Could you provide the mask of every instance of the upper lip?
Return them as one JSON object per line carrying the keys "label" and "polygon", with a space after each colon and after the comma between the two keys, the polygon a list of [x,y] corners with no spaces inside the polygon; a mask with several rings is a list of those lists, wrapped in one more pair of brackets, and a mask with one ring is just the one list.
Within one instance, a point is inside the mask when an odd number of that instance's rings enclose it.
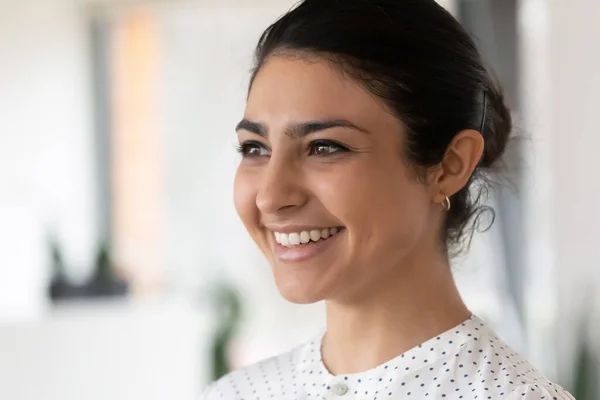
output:
{"label": "upper lip", "polygon": [[320,230],[327,229],[333,227],[338,227],[340,226],[334,225],[325,226],[321,225],[320,226],[314,225],[289,225],[269,224],[265,224],[266,228],[271,231],[281,233],[293,233],[305,231]]}

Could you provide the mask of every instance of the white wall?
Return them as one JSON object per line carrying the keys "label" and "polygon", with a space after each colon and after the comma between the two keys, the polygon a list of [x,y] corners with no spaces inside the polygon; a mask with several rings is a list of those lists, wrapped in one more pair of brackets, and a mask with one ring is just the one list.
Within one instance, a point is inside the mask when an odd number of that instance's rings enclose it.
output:
{"label": "white wall", "polygon": [[[553,244],[556,250],[556,259],[559,281],[559,348],[566,360],[560,367],[564,372],[569,370],[568,356],[576,339],[571,336],[569,329],[581,315],[581,311],[587,310],[586,318],[595,328],[596,343],[600,346],[600,261],[600,177],[598,173],[598,153],[600,149],[600,131],[598,121],[600,106],[600,47],[597,42],[600,37],[600,3],[596,0],[578,0],[574,2],[566,2],[559,0],[548,0],[550,24],[549,39],[551,45],[548,60],[552,100],[548,111],[551,118],[551,172],[554,183],[553,213],[556,223],[554,230]],[[594,300],[586,295],[595,295]]]}
{"label": "white wall", "polygon": [[579,338],[575,336],[579,319],[583,317],[592,325],[588,335],[597,338],[600,333],[600,296],[594,300],[586,296],[600,290],[600,253],[597,242],[600,237],[600,209],[596,206],[600,201],[600,180],[597,175],[597,154],[600,144],[597,117],[600,101],[597,95],[600,91],[600,49],[595,42],[600,36],[600,3],[595,0],[579,0],[567,2],[559,0],[523,0],[521,4],[522,76],[522,92],[525,118],[524,130],[531,139],[528,144],[531,168],[526,196],[528,225],[528,265],[530,271],[527,284],[530,320],[535,322],[530,343],[536,362],[549,368],[562,383],[570,384],[573,376],[573,353]]}
{"label": "white wall", "polygon": [[50,229],[56,229],[65,247],[67,260],[74,267],[71,271],[74,277],[79,278],[87,273],[95,243],[94,192],[91,106],[86,23],[82,10],[72,1],[19,0],[2,2],[0,16],[0,318],[25,318],[35,316],[45,304],[43,288],[47,275],[45,236]]}

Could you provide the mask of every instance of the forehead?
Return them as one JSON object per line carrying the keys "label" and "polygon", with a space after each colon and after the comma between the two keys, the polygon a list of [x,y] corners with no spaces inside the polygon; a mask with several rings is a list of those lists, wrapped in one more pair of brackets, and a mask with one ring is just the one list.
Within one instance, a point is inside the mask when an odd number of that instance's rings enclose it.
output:
{"label": "forehead", "polygon": [[317,58],[292,58],[273,56],[264,63],[257,74],[249,93],[246,110],[246,118],[265,120],[283,118],[287,120],[292,119],[296,120],[335,117],[340,118],[368,120],[376,121],[383,114],[387,114],[382,104],[358,83],[353,80],[331,65],[328,61]]}

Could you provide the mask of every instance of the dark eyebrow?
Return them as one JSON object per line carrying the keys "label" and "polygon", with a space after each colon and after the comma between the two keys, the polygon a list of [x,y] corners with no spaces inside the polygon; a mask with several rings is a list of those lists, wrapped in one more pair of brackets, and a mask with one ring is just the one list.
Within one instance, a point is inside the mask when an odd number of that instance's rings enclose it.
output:
{"label": "dark eyebrow", "polygon": [[339,127],[352,129],[357,130],[364,133],[370,133],[347,120],[341,119],[335,119],[333,120],[311,121],[292,126],[289,131],[290,136],[297,138],[301,138],[314,133],[325,130]]}
{"label": "dark eyebrow", "polygon": [[[369,132],[359,127],[347,120],[341,119],[336,119],[332,120],[321,120],[305,122],[291,126],[285,133],[296,139],[321,131],[339,127],[352,129],[369,134]],[[238,124],[236,127],[236,131],[241,130],[245,130],[261,136],[266,137],[268,132],[266,128],[263,124],[243,119]]]}
{"label": "dark eyebrow", "polygon": [[237,131],[241,130],[245,130],[250,132],[261,136],[266,138],[267,134],[267,130],[264,125],[256,122],[252,122],[243,118],[237,125],[235,129]]}

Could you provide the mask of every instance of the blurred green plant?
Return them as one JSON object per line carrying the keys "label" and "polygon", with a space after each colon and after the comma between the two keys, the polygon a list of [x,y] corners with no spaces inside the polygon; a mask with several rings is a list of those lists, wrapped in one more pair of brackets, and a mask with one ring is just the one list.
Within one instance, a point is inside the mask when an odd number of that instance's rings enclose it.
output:
{"label": "blurred green plant", "polygon": [[94,267],[93,274],[88,281],[82,284],[75,284],[69,280],[66,271],[66,264],[64,260],[62,248],[55,234],[48,235],[48,246],[51,254],[52,272],[51,282],[48,289],[50,298],[54,301],[59,301],[72,299],[123,296],[127,294],[128,290],[128,283],[116,275],[111,262],[110,249],[106,240],[104,240],[99,244]]}
{"label": "blurred green plant", "polygon": [[94,274],[84,289],[87,295],[91,297],[120,296],[126,295],[128,291],[128,286],[127,282],[117,275],[111,260],[110,248],[107,239],[100,242],[96,256]]}
{"label": "blurred green plant", "polygon": [[600,374],[600,370],[597,357],[593,349],[586,340],[580,344],[574,368],[575,375],[573,395],[578,400],[596,400],[600,399],[599,386]]}
{"label": "blurred green plant", "polygon": [[47,237],[47,241],[51,256],[51,277],[48,292],[49,297],[54,301],[59,299],[68,298],[76,295],[77,290],[68,280],[66,272],[66,267],[62,250],[58,238],[55,234],[49,234]]}
{"label": "blurred green plant", "polygon": [[214,304],[218,321],[217,322],[217,328],[213,339],[212,354],[212,358],[213,380],[217,380],[231,371],[232,369],[231,365],[230,352],[231,343],[238,330],[239,323],[242,317],[242,307],[239,295],[236,289],[232,285],[222,282],[215,286],[214,293]]}
{"label": "blurred green plant", "polygon": [[110,257],[109,247],[106,241],[102,241],[100,245],[96,257],[95,272],[97,276],[102,276],[104,277],[109,276],[113,273],[111,264]]}
{"label": "blurred green plant", "polygon": [[[578,346],[574,366],[573,395],[578,400],[596,400],[600,399],[600,361],[598,358],[597,350],[590,341],[589,328],[589,319],[590,315],[584,311],[581,316],[579,326],[578,339]],[[583,304],[595,304],[591,301],[594,297],[594,292],[590,287],[587,297],[588,301]]]}
{"label": "blurred green plant", "polygon": [[54,235],[49,235],[47,241],[51,254],[51,274],[53,279],[60,279],[64,278],[65,274],[65,265],[64,260],[60,246],[57,237]]}

